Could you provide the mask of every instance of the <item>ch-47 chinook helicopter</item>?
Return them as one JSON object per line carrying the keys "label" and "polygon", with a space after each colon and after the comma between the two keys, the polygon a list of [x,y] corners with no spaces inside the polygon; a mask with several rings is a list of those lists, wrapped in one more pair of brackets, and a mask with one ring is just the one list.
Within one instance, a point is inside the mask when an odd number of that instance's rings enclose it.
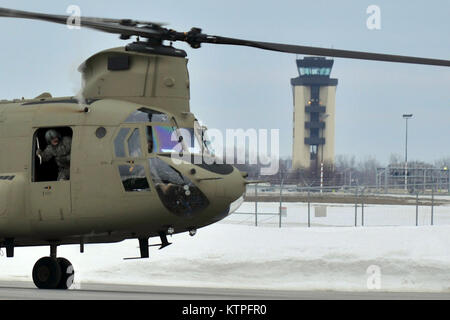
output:
{"label": "ch-47 chinook helicopter", "polygon": [[[6,248],[7,257],[14,257],[14,247],[37,246],[50,246],[50,255],[39,260],[33,268],[33,281],[38,288],[53,289],[66,289],[72,285],[74,273],[71,263],[66,259],[57,257],[57,246],[78,244],[82,253],[85,244],[118,242],[127,239],[139,239],[140,258],[149,258],[149,237],[160,237],[160,249],[168,245],[167,235],[185,232],[195,235],[197,229],[219,221],[235,210],[241,203],[247,181],[246,174],[227,164],[221,164],[210,149],[202,127],[190,111],[189,102],[189,79],[185,51],[172,47],[172,42],[185,41],[193,48],[199,48],[203,43],[244,46],[289,53],[406,63],[442,66],[450,67],[450,61],[253,41],[207,35],[196,27],[184,33],[168,29],[161,24],[143,21],[80,17],[79,26],[119,35],[125,40],[135,36],[138,40],[122,47],[105,50],[90,57],[80,68],[84,81],[80,100],[73,97],[53,98],[48,92],[30,100],[1,101],[0,107],[0,247]],[[58,167],[54,160],[43,162],[39,150],[44,150],[49,142],[44,138],[49,130],[55,130],[62,137],[71,137],[69,179],[58,180]],[[34,13],[0,8],[0,17],[35,19],[62,24],[69,22],[69,16]],[[173,154],[181,156],[183,160],[173,161]]]}

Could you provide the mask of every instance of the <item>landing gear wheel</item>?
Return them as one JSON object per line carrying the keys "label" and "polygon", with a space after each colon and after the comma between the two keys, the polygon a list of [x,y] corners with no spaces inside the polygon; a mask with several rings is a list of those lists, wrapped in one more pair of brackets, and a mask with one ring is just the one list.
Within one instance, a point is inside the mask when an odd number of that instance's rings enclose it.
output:
{"label": "landing gear wheel", "polygon": [[56,288],[59,289],[68,289],[72,286],[74,279],[74,273],[75,275],[74,269],[70,261],[64,258],[57,258],[57,261],[60,267],[61,271],[61,278]]}
{"label": "landing gear wheel", "polygon": [[56,258],[48,257],[44,257],[37,261],[33,268],[32,277],[35,284],[37,288],[42,289],[55,289],[60,282],[61,278],[61,268]]}

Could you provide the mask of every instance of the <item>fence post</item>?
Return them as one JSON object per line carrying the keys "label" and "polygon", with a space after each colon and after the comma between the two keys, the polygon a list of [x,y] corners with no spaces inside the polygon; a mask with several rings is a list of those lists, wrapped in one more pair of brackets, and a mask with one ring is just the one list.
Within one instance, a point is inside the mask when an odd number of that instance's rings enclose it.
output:
{"label": "fence post", "polygon": [[426,169],[424,168],[423,184],[423,191],[425,195],[426,193]]}
{"label": "fence post", "polygon": [[431,208],[431,224],[433,227],[434,223],[434,184],[432,187],[432,191]]}
{"label": "fence post", "polygon": [[418,211],[419,207],[419,194],[417,191],[416,196],[416,226],[418,226],[418,215],[419,209]]}
{"label": "fence post", "polygon": [[310,189],[308,186],[308,200],[307,198],[308,202],[308,227],[311,227],[310,218]]}
{"label": "fence post", "polygon": [[384,176],[385,174],[384,185],[384,193],[387,194],[388,184],[388,167],[385,168]]}
{"label": "fence post", "polygon": [[361,210],[362,214],[362,226],[364,226],[364,189],[363,187],[361,194],[362,203],[361,208],[362,212]]}
{"label": "fence post", "polygon": [[258,191],[257,193],[258,188],[258,184],[255,184],[255,225],[257,228],[258,224],[258,219],[257,215],[258,211]]}
{"label": "fence post", "polygon": [[280,183],[280,196],[279,213],[279,228],[281,228],[282,218],[282,196],[283,184],[284,180],[282,179]]}
{"label": "fence post", "polygon": [[357,227],[357,215],[358,199],[358,190],[356,186],[355,189],[355,227]]}

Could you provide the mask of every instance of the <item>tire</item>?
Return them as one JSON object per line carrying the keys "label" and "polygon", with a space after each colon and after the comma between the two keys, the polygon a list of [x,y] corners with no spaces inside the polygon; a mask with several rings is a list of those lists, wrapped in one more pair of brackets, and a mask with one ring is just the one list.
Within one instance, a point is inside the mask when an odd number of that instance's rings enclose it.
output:
{"label": "tire", "polygon": [[32,277],[33,277],[33,281],[37,288],[42,289],[55,289],[60,282],[61,278],[61,269],[59,264],[55,258],[49,257],[44,257],[37,261],[33,268]]}
{"label": "tire", "polygon": [[57,261],[60,267],[61,271],[61,278],[56,288],[65,290],[70,288],[72,286],[74,279],[74,275],[75,273],[72,265],[70,261],[64,258],[57,258]]}

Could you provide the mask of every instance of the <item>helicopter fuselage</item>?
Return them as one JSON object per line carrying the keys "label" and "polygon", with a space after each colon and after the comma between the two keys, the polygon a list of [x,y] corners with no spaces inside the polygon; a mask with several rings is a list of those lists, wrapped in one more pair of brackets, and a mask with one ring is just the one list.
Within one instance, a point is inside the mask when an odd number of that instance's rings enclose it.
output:
{"label": "helicopter fuselage", "polygon": [[[10,240],[17,246],[114,242],[130,238],[147,238],[164,234],[178,233],[197,229],[223,219],[230,213],[230,206],[244,194],[245,184],[242,173],[229,164],[197,164],[186,161],[173,162],[174,146],[181,141],[167,142],[169,136],[182,128],[195,132],[195,117],[189,110],[189,86],[186,61],[183,57],[157,56],[133,52],[125,52],[124,47],[105,51],[89,59],[81,68],[85,79],[81,98],[52,98],[48,93],[32,100],[19,100],[0,103],[0,247]],[[45,131],[53,129],[71,138],[70,179],[57,181],[55,164],[43,163],[36,153],[46,148]]]}

